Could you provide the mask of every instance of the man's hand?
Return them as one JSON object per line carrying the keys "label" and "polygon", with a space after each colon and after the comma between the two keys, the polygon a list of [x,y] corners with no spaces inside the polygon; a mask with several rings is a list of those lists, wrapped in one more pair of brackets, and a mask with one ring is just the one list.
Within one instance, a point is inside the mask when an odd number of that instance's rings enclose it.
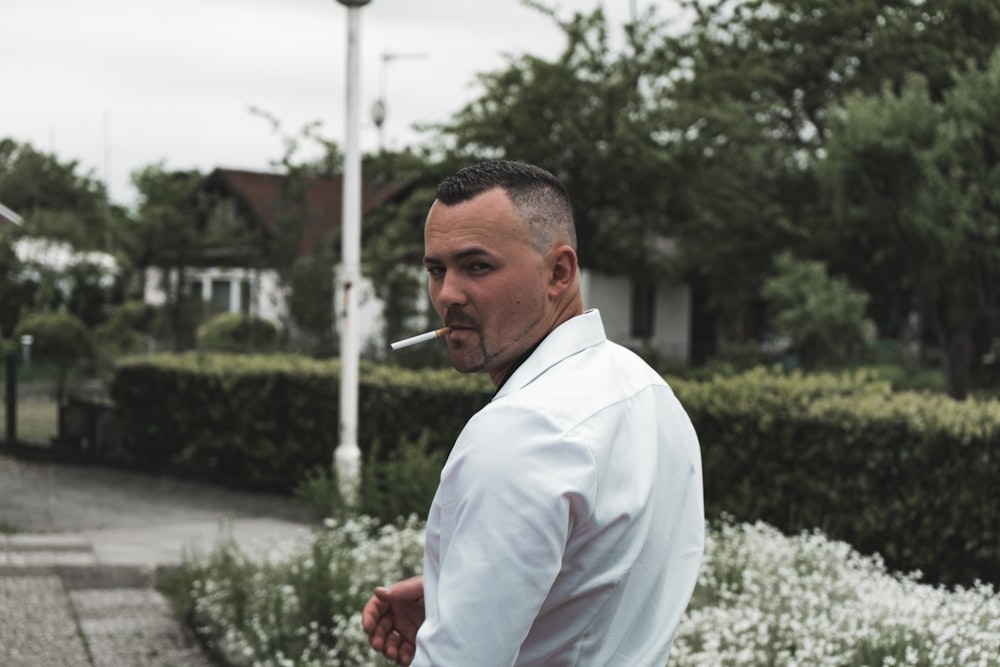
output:
{"label": "man's hand", "polygon": [[411,663],[415,653],[416,634],[425,617],[422,576],[418,576],[397,583],[387,588],[375,588],[375,594],[366,604],[362,613],[362,623],[372,648],[405,667]]}

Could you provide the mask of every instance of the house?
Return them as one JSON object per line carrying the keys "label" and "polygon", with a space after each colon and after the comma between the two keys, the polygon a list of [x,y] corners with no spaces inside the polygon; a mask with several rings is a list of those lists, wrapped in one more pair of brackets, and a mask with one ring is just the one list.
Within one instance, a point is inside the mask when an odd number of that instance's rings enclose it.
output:
{"label": "house", "polygon": [[[259,230],[275,238],[283,226],[295,228],[293,251],[300,256],[312,254],[340,229],[342,209],[340,177],[311,177],[299,185],[305,189],[296,196],[288,190],[295,186],[283,175],[231,169],[216,169],[199,184],[191,198],[201,220],[201,233],[227,239],[225,243],[205,250],[197,266],[186,267],[184,279],[187,288],[200,295],[214,312],[250,313],[281,324],[285,316],[285,302],[277,274],[260,255],[260,247],[246,242],[246,229]],[[586,308],[599,308],[610,338],[631,348],[652,347],[664,358],[689,360],[692,353],[692,292],[688,285],[637,287],[627,277],[604,274],[584,268],[581,272],[582,288]],[[383,306],[366,280],[361,289],[360,312],[362,346],[377,350],[387,348],[383,336]],[[408,184],[365,185],[362,196],[362,216],[382,205],[404,199],[413,191]],[[165,302],[164,280],[176,279],[164,271],[169,259],[161,254],[146,270],[144,293],[145,302],[156,305]],[[430,327],[436,319],[425,300],[420,305]],[[417,266],[414,279],[425,280]]]}
{"label": "house", "polygon": [[632,349],[651,348],[663,357],[687,362],[691,355],[692,292],[689,285],[658,285],[654,288],[643,288],[634,284],[628,277],[604,274],[583,268],[581,272],[582,291],[585,307],[600,310],[607,335],[612,340]]}
{"label": "house", "polygon": [[[624,275],[612,275],[581,267],[581,285],[585,308],[599,309],[609,339],[635,350],[651,350],[661,358],[690,362],[693,354],[692,344],[694,304],[693,290],[688,283],[668,284],[660,282],[638,282]],[[668,258],[676,256],[678,250],[674,242],[662,238],[650,249]]]}
{"label": "house", "polygon": [[[279,174],[218,168],[203,179],[190,196],[189,203],[198,220],[198,229],[203,241],[195,259],[186,258],[183,276],[169,267],[177,263],[168,249],[152,249],[144,273],[144,301],[154,305],[164,304],[168,290],[183,289],[200,294],[213,312],[248,313],[282,324],[286,321],[287,306],[274,259],[314,254],[323,244],[331,244],[340,230],[342,213],[342,179],[338,176],[306,176],[294,178]],[[371,285],[367,282],[362,286],[360,319],[362,340],[377,340],[381,334],[381,306],[375,299]],[[362,216],[385,204],[398,200],[408,194],[410,187],[405,184],[365,184],[362,190]],[[268,239],[270,244],[260,244],[261,239]],[[183,280],[183,286],[175,285],[176,280]]]}

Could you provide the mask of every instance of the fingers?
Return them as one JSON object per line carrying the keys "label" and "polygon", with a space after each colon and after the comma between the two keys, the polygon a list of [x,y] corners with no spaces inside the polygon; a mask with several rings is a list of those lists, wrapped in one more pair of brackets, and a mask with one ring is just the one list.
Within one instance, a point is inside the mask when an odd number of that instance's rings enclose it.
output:
{"label": "fingers", "polygon": [[366,633],[370,635],[374,629],[379,619],[385,615],[388,610],[388,605],[378,598],[373,596],[365,605],[362,612],[362,624]]}
{"label": "fingers", "polygon": [[404,639],[397,631],[393,630],[386,636],[383,653],[388,658],[404,666],[409,665],[413,658],[415,653],[415,646],[410,642]]}
{"label": "fingers", "polygon": [[420,575],[396,583],[388,587],[379,587],[374,590],[375,597],[385,602],[412,600],[422,597],[423,593],[423,579]]}

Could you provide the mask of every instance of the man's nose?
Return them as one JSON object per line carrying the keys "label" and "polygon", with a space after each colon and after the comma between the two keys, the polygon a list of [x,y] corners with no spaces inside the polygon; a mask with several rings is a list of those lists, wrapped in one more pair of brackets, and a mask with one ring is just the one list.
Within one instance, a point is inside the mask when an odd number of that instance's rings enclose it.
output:
{"label": "man's nose", "polygon": [[466,295],[461,277],[450,271],[445,273],[440,282],[436,291],[435,300],[440,308],[444,310],[452,307],[465,305],[466,299]]}

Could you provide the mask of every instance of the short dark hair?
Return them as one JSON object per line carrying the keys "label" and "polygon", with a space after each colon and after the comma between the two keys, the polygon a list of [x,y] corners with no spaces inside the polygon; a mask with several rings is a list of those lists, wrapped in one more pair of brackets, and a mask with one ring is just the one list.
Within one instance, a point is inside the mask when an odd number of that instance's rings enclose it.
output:
{"label": "short dark hair", "polygon": [[496,187],[502,188],[528,227],[535,250],[545,254],[556,240],[562,240],[575,249],[577,244],[575,226],[570,198],[563,184],[551,173],[539,167],[524,162],[500,160],[491,160],[472,164],[460,170],[439,184],[436,190],[436,199],[449,207],[472,199],[481,194]]}

